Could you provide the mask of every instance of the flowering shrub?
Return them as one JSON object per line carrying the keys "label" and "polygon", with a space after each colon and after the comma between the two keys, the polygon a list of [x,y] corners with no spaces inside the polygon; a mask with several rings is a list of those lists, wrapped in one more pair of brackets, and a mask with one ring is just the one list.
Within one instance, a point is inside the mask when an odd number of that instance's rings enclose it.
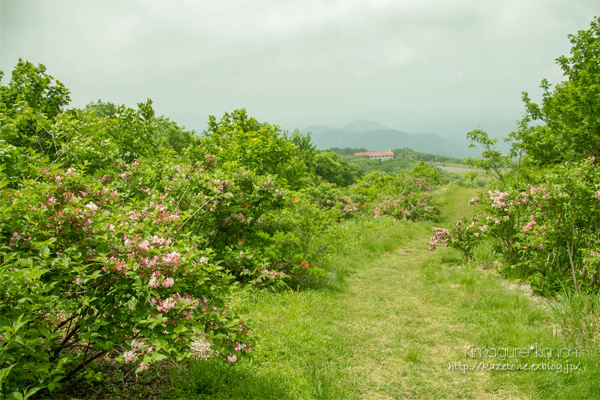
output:
{"label": "flowering shrub", "polygon": [[[329,221],[326,212],[311,204],[295,203],[285,177],[297,176],[296,184],[302,183],[302,165],[291,171],[286,159],[298,149],[277,135],[277,129],[247,120],[243,112],[235,113],[235,129],[225,121],[220,125],[212,123],[214,139],[187,135],[174,124],[169,124],[169,137],[178,146],[164,147],[159,129],[166,121],[155,118],[150,101],[138,104],[138,110],[117,106],[65,111],[69,91],[44,73],[44,69],[21,61],[10,84],[0,86],[0,187],[0,267],[0,393],[26,397],[41,389],[52,391],[67,380],[77,376],[100,378],[88,366],[106,354],[140,372],[163,359],[179,360],[191,354],[190,345],[199,334],[205,337],[225,362],[234,362],[251,350],[248,327],[227,305],[239,282],[268,287],[282,285],[285,279],[306,282],[321,278],[324,247],[320,235]],[[265,160],[258,151],[247,153],[234,130],[239,128],[245,132],[244,141],[264,140],[273,148],[282,147]],[[219,144],[238,146],[234,159],[226,157]],[[186,138],[187,148],[180,147],[181,137]]]}
{"label": "flowering shrub", "polygon": [[[534,289],[550,295],[571,282],[573,291],[597,292],[600,284],[597,255],[600,249],[600,237],[598,233],[598,202],[600,198],[600,174],[596,165],[599,148],[598,112],[600,108],[598,92],[600,77],[597,63],[600,40],[600,20],[596,17],[588,29],[569,36],[572,46],[571,55],[557,58],[566,79],[551,90],[551,85],[545,80],[541,81],[544,91],[541,106],[532,102],[527,93],[522,93],[526,110],[517,130],[507,135],[512,144],[508,154],[504,154],[496,148],[497,139],[491,139],[482,129],[467,133],[469,139],[483,147],[481,159],[467,159],[467,163],[485,171],[493,180],[493,189],[469,203],[479,205],[480,216],[471,230],[459,232],[455,229],[449,231],[448,244],[453,247],[461,248],[467,259],[483,233],[477,230],[486,224],[486,235],[494,240],[496,252],[510,268],[518,268],[522,274],[528,277]],[[543,122],[531,126],[530,121]]]}
{"label": "flowering shrub", "polygon": [[362,195],[356,195],[354,194],[348,195],[334,185],[326,183],[317,186],[303,190],[320,208],[331,211],[335,214],[335,218],[338,220],[353,218],[363,215],[367,207],[365,204],[366,197]]}
{"label": "flowering shrub", "polygon": [[125,203],[118,191],[84,175],[77,169],[71,168],[66,171],[55,169],[45,170],[37,182],[30,181],[22,190],[5,190],[0,197],[2,224],[0,282],[2,310],[0,351],[3,355],[3,368],[8,368],[4,385],[6,392],[29,387],[54,389],[60,385],[60,380],[74,376],[88,363],[107,353],[122,351],[124,361],[139,363],[138,371],[146,369],[153,363],[168,357],[178,359],[188,354],[191,341],[207,327],[210,340],[222,355],[234,351],[235,343],[247,343],[245,324],[227,310],[226,301],[232,288],[232,277],[216,264],[211,250],[198,251],[195,237],[177,232],[185,215],[162,201],[167,196],[158,194],[152,200],[135,204]]}
{"label": "flowering shrub", "polygon": [[138,372],[148,370],[161,359],[180,360],[190,355],[192,343],[199,336],[205,337],[224,362],[233,363],[251,351],[250,329],[229,306],[230,295],[242,285],[273,289],[317,282],[324,278],[328,251],[339,244],[334,228],[342,219],[371,214],[369,208],[375,204],[376,215],[388,214],[407,219],[433,219],[438,209],[430,200],[428,176],[418,177],[372,175],[346,192],[318,180],[315,163],[322,167],[308,136],[282,134],[277,126],[261,124],[238,109],[219,121],[211,117],[208,136],[200,137],[155,114],[150,99],[136,109],[100,102],[81,110],[67,110],[70,91],[45,73],[45,68],[20,61],[9,84],[0,87],[0,210],[0,394],[26,398],[41,390],[53,391],[70,378],[102,379],[90,366],[105,355]]}
{"label": "flowering shrub", "polygon": [[496,238],[496,250],[502,254],[507,263],[528,272],[533,287],[538,291],[551,292],[562,288],[557,276],[570,277],[574,290],[594,290],[599,284],[598,256],[600,249],[600,238],[597,232],[598,210],[600,206],[597,194],[600,180],[600,173],[596,167],[594,157],[578,163],[567,163],[548,174],[543,185],[531,185],[525,190],[491,190],[468,202],[473,205],[478,205],[481,213],[469,220],[458,220],[447,236],[448,245],[461,251],[466,259],[470,259],[473,250],[484,237]]}
{"label": "flowering shrub", "polygon": [[397,199],[393,199],[389,197],[382,201],[374,204],[373,209],[373,217],[376,218],[383,215],[390,215],[396,219],[411,220],[415,221],[422,220],[436,220],[439,215],[439,207],[434,204],[430,204],[431,194],[427,193],[411,193]]}

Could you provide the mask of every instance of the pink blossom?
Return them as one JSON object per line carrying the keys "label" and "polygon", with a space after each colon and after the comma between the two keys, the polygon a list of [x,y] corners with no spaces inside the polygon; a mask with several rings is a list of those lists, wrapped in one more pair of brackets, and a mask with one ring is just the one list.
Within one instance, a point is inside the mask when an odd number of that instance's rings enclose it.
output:
{"label": "pink blossom", "polygon": [[160,275],[160,273],[156,271],[157,272],[153,272],[149,281],[149,286],[153,288],[159,287],[158,286],[158,278]]}
{"label": "pink blossom", "polygon": [[137,246],[144,251],[148,251],[149,249],[149,242],[146,240],[145,240]]}
{"label": "pink blossom", "polygon": [[167,278],[162,283],[163,288],[164,287],[172,287],[174,285],[174,281],[173,278],[169,278],[171,277]]}
{"label": "pink blossom", "polygon": [[133,351],[128,351],[123,354],[123,356],[125,361],[128,362],[133,362],[135,358],[135,352]]}
{"label": "pink blossom", "polygon": [[245,348],[246,348],[246,345],[244,344],[237,343],[234,349],[235,349],[236,352],[239,352]]}
{"label": "pink blossom", "polygon": [[434,235],[430,240],[429,245],[429,250],[433,251],[436,247],[438,243],[442,243],[446,242],[449,238],[449,233],[447,229],[433,227]]}
{"label": "pink blossom", "polygon": [[180,258],[180,253],[176,252],[171,252],[164,256],[162,260],[165,263],[175,263],[179,262]]}
{"label": "pink blossom", "polygon": [[175,307],[175,301],[172,299],[174,298],[168,298],[168,299],[161,303],[161,305],[162,306],[158,307],[163,309],[158,309],[159,312],[165,310],[169,310]]}
{"label": "pink blossom", "polygon": [[92,202],[91,202],[86,205],[87,209],[88,208],[92,211],[94,211],[98,209],[98,207]]}
{"label": "pink blossom", "polygon": [[141,370],[148,370],[149,368],[150,363],[149,365],[149,363],[145,363],[141,362],[140,364]]}
{"label": "pink blossom", "polygon": [[84,282],[84,280],[80,278],[76,278],[75,283],[78,285],[82,285]]}
{"label": "pink blossom", "polygon": [[490,191],[488,192],[492,201],[492,207],[501,208],[503,208],[507,206],[507,204],[506,200],[510,195],[510,193],[506,192],[501,192],[497,190],[493,191],[495,192]]}
{"label": "pink blossom", "polygon": [[237,361],[237,357],[234,355],[229,354],[227,358],[227,362],[229,363],[233,363]]}

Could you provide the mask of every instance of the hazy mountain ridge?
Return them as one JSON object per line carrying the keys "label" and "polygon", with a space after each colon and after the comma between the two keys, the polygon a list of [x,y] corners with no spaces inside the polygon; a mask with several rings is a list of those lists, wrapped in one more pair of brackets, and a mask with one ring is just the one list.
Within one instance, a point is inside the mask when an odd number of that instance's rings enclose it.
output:
{"label": "hazy mountain ridge", "polygon": [[449,138],[445,139],[434,133],[411,134],[390,128],[376,122],[362,120],[358,120],[337,129],[323,126],[313,126],[302,129],[303,133],[311,132],[311,139],[318,149],[327,149],[335,147],[363,147],[373,151],[383,151],[395,148],[407,147],[419,152],[435,154],[459,158],[470,156],[478,156],[479,151],[468,148],[468,140],[461,141],[456,138]]}

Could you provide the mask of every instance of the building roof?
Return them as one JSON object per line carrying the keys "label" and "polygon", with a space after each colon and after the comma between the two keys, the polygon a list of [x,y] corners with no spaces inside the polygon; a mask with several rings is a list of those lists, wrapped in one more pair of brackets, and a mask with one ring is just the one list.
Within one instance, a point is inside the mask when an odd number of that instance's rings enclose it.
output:
{"label": "building roof", "polygon": [[394,156],[395,154],[391,151],[385,151],[381,152],[368,152],[356,153],[353,155],[358,156]]}

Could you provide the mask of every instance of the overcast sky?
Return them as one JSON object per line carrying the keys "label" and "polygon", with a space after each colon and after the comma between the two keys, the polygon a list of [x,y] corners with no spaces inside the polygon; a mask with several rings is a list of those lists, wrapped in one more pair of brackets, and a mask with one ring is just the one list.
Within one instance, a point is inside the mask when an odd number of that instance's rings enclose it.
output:
{"label": "overcast sky", "polygon": [[157,111],[200,131],[207,117],[243,107],[255,118],[291,128],[319,124],[340,125],[358,118],[372,119],[402,129],[402,121],[424,119],[457,122],[482,119],[503,120],[519,117],[521,107],[520,92],[526,90],[539,99],[539,84],[543,77],[558,83],[563,77],[554,59],[570,51],[567,35],[589,27],[590,20],[600,11],[599,0],[434,0],[351,0],[347,1],[321,0],[196,0],[0,0],[0,68],[8,77],[19,57],[47,66],[47,72],[70,88],[74,107],[99,99],[131,105],[151,97]]}

